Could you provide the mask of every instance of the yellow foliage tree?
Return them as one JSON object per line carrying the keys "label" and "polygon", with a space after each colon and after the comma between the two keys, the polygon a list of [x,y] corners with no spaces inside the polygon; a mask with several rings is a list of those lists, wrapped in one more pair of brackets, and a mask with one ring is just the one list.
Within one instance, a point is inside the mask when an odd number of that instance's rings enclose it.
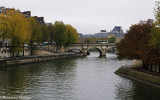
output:
{"label": "yellow foliage tree", "polygon": [[28,18],[29,24],[30,22],[31,30],[31,36],[30,41],[37,42],[38,42],[38,43],[42,41],[42,25],[36,21],[33,17],[29,17],[31,18]]}
{"label": "yellow foliage tree", "polygon": [[14,57],[14,52],[18,52],[22,50],[22,47],[24,42],[28,42],[29,39],[31,35],[29,34],[31,33],[30,30],[30,26],[28,21],[26,17],[17,10],[11,9],[13,10],[9,9],[4,12],[0,14],[0,34],[1,38],[6,39],[8,39],[12,42],[10,43],[11,49],[12,53],[13,51],[13,55]]}
{"label": "yellow foliage tree", "polygon": [[66,46],[70,45],[69,44],[78,42],[78,34],[76,29],[70,25],[66,25],[66,33],[68,37],[67,39]]}
{"label": "yellow foliage tree", "polygon": [[33,17],[29,17],[31,18],[28,18],[29,23],[31,27],[31,32],[30,37],[31,35],[29,42],[29,43],[31,47],[31,56],[33,52],[33,42],[38,42],[39,44],[42,40],[42,25],[36,21]]}

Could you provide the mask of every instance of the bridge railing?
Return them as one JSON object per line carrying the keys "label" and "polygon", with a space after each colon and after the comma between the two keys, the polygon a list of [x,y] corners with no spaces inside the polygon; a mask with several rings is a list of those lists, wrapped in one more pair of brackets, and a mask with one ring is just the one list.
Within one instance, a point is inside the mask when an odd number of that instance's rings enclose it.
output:
{"label": "bridge railing", "polygon": [[115,46],[115,43],[73,43],[69,45],[72,46],[78,46],[89,45],[93,45],[91,46],[96,45],[102,45],[107,46],[105,45],[111,46]]}

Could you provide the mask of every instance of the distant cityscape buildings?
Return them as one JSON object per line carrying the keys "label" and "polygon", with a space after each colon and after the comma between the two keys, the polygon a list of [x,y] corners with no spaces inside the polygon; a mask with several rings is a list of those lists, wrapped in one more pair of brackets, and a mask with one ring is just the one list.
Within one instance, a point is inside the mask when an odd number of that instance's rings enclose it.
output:
{"label": "distant cityscape buildings", "polygon": [[7,9],[4,7],[0,7],[0,13],[1,13]]}
{"label": "distant cityscape buildings", "polygon": [[23,13],[27,18],[30,17],[31,17],[31,11],[26,11],[24,12],[20,12]]}
{"label": "distant cityscape buildings", "polygon": [[117,42],[118,42],[123,38],[124,34],[124,33],[121,26],[115,26],[111,32],[107,32],[106,30],[100,30],[100,32],[95,34],[85,34],[79,33],[79,38],[81,39],[94,38],[106,38],[106,39],[111,37],[115,37]]}

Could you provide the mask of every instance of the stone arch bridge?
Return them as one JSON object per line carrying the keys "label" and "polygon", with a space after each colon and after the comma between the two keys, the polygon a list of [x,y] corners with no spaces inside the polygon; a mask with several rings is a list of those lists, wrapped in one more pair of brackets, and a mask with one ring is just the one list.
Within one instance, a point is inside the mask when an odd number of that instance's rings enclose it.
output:
{"label": "stone arch bridge", "polygon": [[90,51],[89,50],[94,48],[98,49],[99,53],[100,51],[100,56],[106,56],[106,52],[109,50],[116,50],[116,48],[115,43],[100,43],[102,44],[98,43],[74,43],[76,44],[72,44],[66,48],[66,51],[77,50],[78,50],[86,55],[88,55],[86,54]]}

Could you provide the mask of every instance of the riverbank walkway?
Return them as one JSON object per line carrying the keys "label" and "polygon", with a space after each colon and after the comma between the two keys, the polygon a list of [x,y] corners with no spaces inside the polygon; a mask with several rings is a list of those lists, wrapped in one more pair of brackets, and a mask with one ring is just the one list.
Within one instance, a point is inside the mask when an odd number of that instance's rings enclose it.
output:
{"label": "riverbank walkway", "polygon": [[122,66],[124,67],[128,69],[129,69],[140,72],[145,73],[151,75],[160,77],[160,73],[151,71],[143,68],[144,67],[135,67],[131,65],[129,66]]}
{"label": "riverbank walkway", "polygon": [[119,69],[115,71],[115,74],[117,74],[131,79],[139,81],[144,83],[149,84],[156,87],[160,88],[160,73],[156,72],[153,72],[149,70],[145,69],[141,67],[135,67],[131,65],[125,65],[127,66],[123,66],[119,68]]}

